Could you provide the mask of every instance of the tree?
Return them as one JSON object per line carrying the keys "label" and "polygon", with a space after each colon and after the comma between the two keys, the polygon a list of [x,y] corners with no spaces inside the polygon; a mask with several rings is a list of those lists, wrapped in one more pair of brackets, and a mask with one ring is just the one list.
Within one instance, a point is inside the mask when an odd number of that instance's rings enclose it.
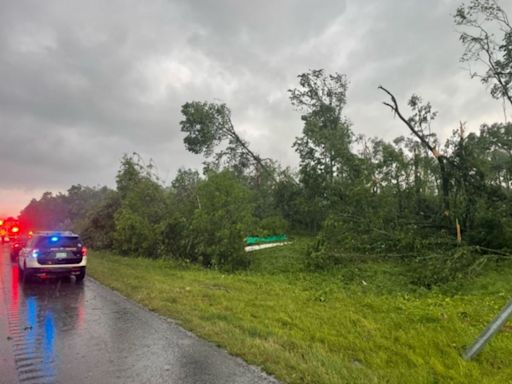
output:
{"label": "tree", "polygon": [[490,85],[490,94],[497,99],[504,98],[512,105],[512,26],[506,13],[496,0],[471,0],[469,4],[459,6],[454,16],[455,24],[463,28],[460,38],[465,50],[461,58],[462,62],[482,64],[485,69],[483,73],[471,70],[471,76],[480,78],[483,84]]}
{"label": "tree", "polygon": [[408,118],[404,117],[400,110],[395,96],[388,90],[382,86],[377,87],[385,92],[391,98],[391,103],[387,102],[382,103],[389,107],[400,119],[408,128],[415,137],[418,138],[422,146],[428,150],[436,159],[439,165],[441,184],[442,198],[444,214],[447,218],[450,212],[449,193],[449,179],[446,164],[449,160],[445,155],[440,153],[438,149],[438,144],[436,136],[431,133],[430,128],[431,122],[435,119],[437,112],[432,110],[430,103],[423,104],[421,98],[415,95],[411,97],[408,103],[414,114]]}
{"label": "tree", "polygon": [[293,145],[300,158],[300,180],[304,188],[304,213],[308,212],[306,220],[309,224],[309,229],[315,231],[324,219],[333,204],[340,204],[340,198],[343,194],[343,188],[352,184],[357,177],[357,164],[356,157],[350,150],[353,137],[349,120],[342,115],[346,102],[347,80],[345,75],[338,73],[327,75],[323,69],[314,70],[298,75],[299,87],[289,90],[290,100],[293,106],[302,113],[301,118],[304,124],[301,136],[296,138]]}
{"label": "tree", "polygon": [[508,244],[512,234],[512,229],[510,205],[511,198],[510,189],[510,174],[512,162],[511,132],[509,124],[494,124],[490,126],[486,125],[481,126],[480,135],[474,133],[464,134],[463,124],[459,130],[455,130],[446,145],[451,152],[451,160],[454,165],[451,169],[452,191],[451,201],[454,213],[459,219],[462,227],[465,231],[468,242],[490,248],[502,248]]}
{"label": "tree", "polygon": [[145,165],[139,154],[135,152],[129,155],[125,153],[122,158],[120,167],[116,176],[116,180],[117,190],[120,194],[122,198],[125,198],[133,188],[137,185],[144,179],[149,179],[154,180],[158,178],[153,172],[154,164]]}
{"label": "tree", "polygon": [[197,193],[197,189],[201,181],[200,175],[196,170],[180,168],[171,184],[172,189],[175,195],[177,201],[182,207],[188,207],[187,211],[190,211],[196,208],[201,208],[201,203]]}
{"label": "tree", "polygon": [[353,157],[350,151],[350,145],[352,141],[352,133],[350,129],[350,122],[342,115],[346,102],[347,80],[345,75],[337,73],[327,75],[323,69],[318,69],[299,75],[299,88],[289,89],[291,104],[304,114],[301,117],[304,122],[303,134],[295,140],[293,145],[301,160],[301,175],[304,180],[310,177],[316,178],[311,173],[326,179],[330,183],[337,177],[346,177],[349,165]]}
{"label": "tree", "polygon": [[134,254],[149,257],[155,257],[160,255],[161,241],[160,231],[162,222],[165,218],[169,210],[169,201],[166,192],[154,174],[152,165],[145,166],[137,153],[130,156],[124,156],[117,177],[118,190],[121,200],[120,208],[114,214],[115,231],[113,235],[114,247],[123,254]]}
{"label": "tree", "polygon": [[85,220],[77,231],[81,234],[83,240],[88,246],[100,249],[111,249],[114,243],[115,221],[115,216],[117,212],[121,207],[121,203],[120,194],[116,191],[106,189],[106,193],[96,205],[91,207],[89,212],[85,215]]}
{"label": "tree", "polygon": [[256,154],[249,148],[248,143],[239,136],[235,129],[231,119],[231,111],[225,104],[221,104],[193,101],[183,105],[181,111],[184,117],[180,123],[181,131],[188,134],[184,139],[185,147],[191,152],[197,154],[203,153],[206,157],[210,157],[214,154],[214,150],[217,145],[226,140],[228,145],[225,149],[216,154],[216,163],[219,164],[225,156],[232,166],[244,169],[248,167],[251,161],[272,177],[275,177],[258,154]]}
{"label": "tree", "polygon": [[192,240],[194,244],[189,248],[203,265],[232,269],[244,267],[249,263],[244,251],[243,240],[248,233],[252,222],[252,214],[253,210],[252,197],[249,191],[236,177],[232,172],[226,170],[219,173],[210,173],[207,180],[198,186],[198,194],[202,203],[201,208],[196,209],[185,234]]}

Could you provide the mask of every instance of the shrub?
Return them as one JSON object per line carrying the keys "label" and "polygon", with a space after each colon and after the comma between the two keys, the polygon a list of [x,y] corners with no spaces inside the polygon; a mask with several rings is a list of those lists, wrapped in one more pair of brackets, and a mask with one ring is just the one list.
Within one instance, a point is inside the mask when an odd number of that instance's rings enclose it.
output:
{"label": "shrub", "polygon": [[159,234],[156,230],[155,226],[151,225],[149,221],[138,215],[129,209],[124,207],[115,213],[115,224],[116,230],[114,233],[114,247],[116,251],[123,255],[134,255],[148,257],[158,257],[159,244]]}

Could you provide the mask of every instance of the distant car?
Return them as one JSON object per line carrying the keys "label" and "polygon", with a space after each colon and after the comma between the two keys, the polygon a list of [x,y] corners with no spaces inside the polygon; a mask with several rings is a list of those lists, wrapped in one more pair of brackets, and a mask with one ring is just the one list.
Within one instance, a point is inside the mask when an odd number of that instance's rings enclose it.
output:
{"label": "distant car", "polygon": [[77,234],[67,231],[62,231],[58,232],[35,232],[25,246],[19,253],[18,261],[20,276],[24,281],[31,277],[36,277],[67,276],[74,275],[77,282],[83,281],[86,273],[87,250],[80,238]]}
{"label": "distant car", "polygon": [[7,243],[15,241],[21,234],[19,222],[18,220],[11,217],[1,221],[3,222],[0,226],[0,243]]}
{"label": "distant car", "polygon": [[22,235],[17,238],[13,241],[11,242],[10,249],[10,255],[11,261],[15,262],[21,250],[21,249],[25,247],[29,239],[28,235],[27,237]]}

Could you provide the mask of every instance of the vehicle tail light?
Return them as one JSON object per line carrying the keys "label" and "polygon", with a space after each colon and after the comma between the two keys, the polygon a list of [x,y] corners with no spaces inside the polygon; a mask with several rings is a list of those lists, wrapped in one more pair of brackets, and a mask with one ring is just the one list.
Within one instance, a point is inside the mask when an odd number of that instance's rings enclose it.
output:
{"label": "vehicle tail light", "polygon": [[86,256],[87,256],[87,249],[84,245],[81,250],[81,253],[83,257]]}
{"label": "vehicle tail light", "polygon": [[39,255],[39,251],[38,249],[34,249],[32,252],[32,257],[37,258]]}
{"label": "vehicle tail light", "polygon": [[17,227],[12,227],[11,230],[11,232],[15,233],[19,232],[19,228]]}

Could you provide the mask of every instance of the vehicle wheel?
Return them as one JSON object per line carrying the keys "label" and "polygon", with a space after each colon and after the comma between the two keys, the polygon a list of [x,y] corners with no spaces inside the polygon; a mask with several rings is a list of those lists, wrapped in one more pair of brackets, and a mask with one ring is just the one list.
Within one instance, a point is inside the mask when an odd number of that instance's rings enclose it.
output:
{"label": "vehicle wheel", "polygon": [[76,274],[75,276],[77,284],[78,283],[82,282],[85,277],[86,273],[86,269],[84,267],[77,276]]}

